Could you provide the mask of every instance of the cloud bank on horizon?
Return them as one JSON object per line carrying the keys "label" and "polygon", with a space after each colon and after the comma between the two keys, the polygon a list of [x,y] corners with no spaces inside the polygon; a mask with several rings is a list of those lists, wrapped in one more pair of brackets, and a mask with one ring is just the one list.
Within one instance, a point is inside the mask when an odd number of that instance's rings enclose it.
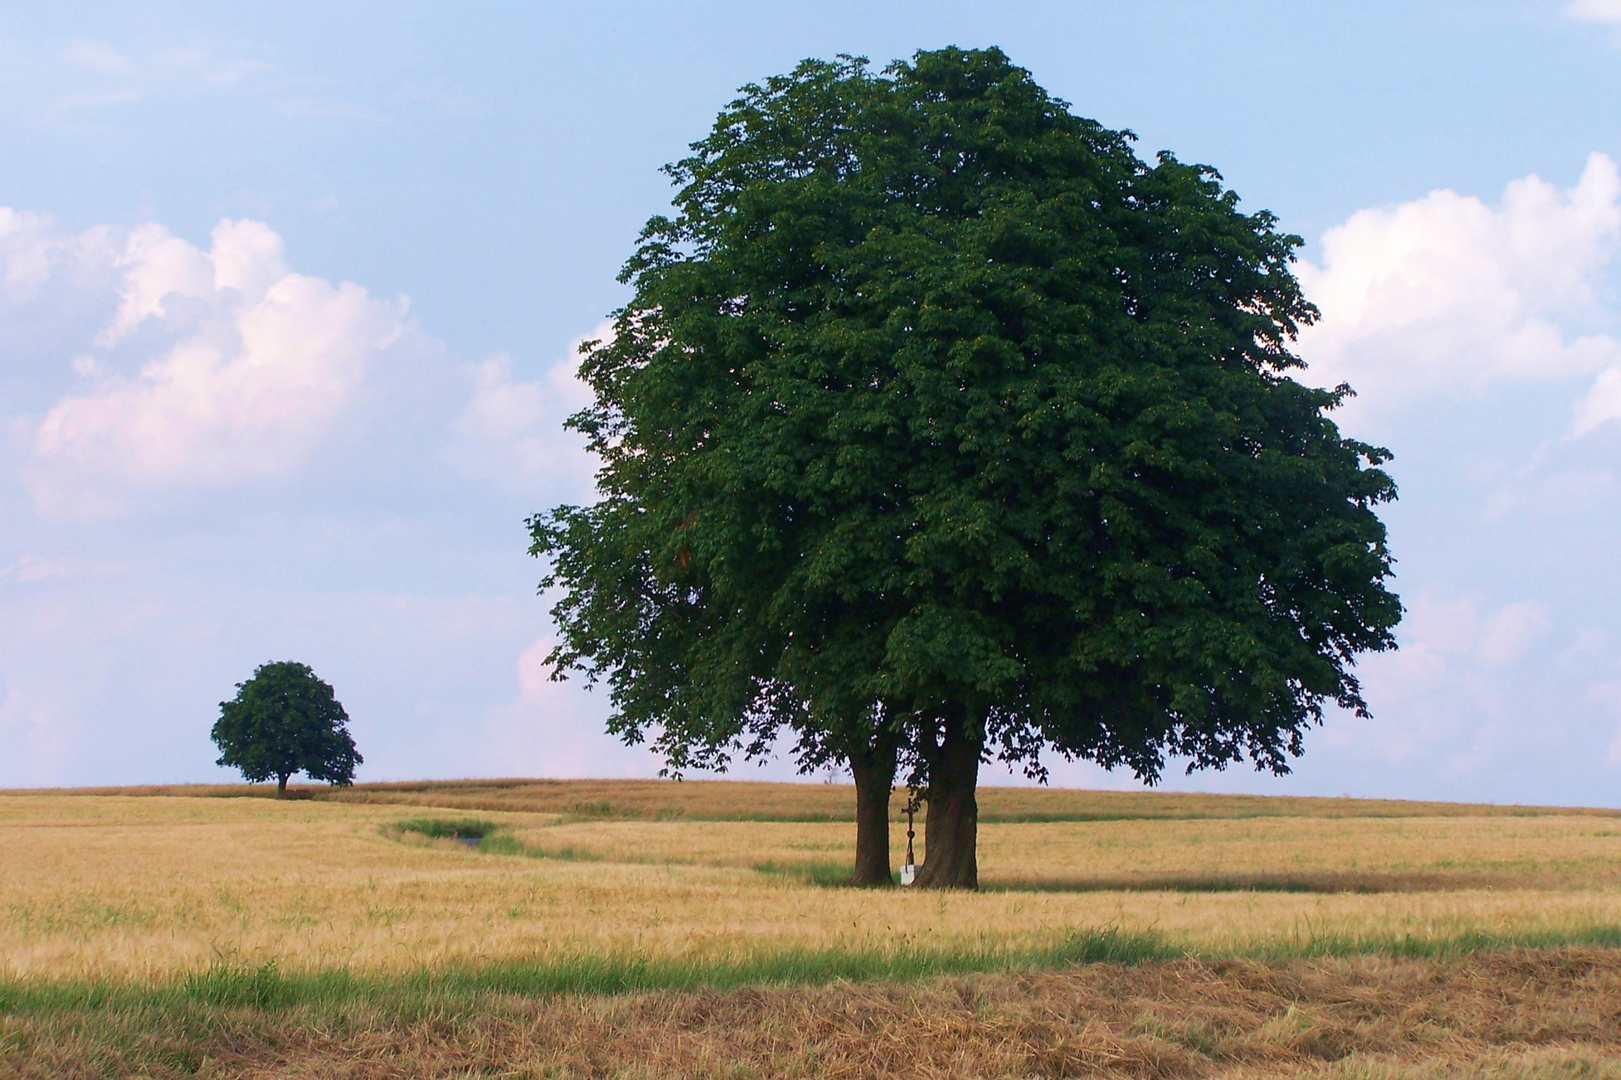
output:
{"label": "cloud bank on horizon", "polygon": [[[362,778],[467,775],[649,775],[658,763],[601,735],[604,699],[546,679],[547,624],[520,522],[527,512],[589,497],[592,464],[560,421],[586,401],[570,348],[544,366],[504,355],[464,360],[405,299],[296,271],[270,223],[222,219],[203,246],[152,223],[63,231],[44,213],[0,208],[0,324],[7,451],[0,492],[9,526],[0,564],[0,786],[213,779],[206,733],[218,703],[258,662],[304,659],[340,690],[368,764]],[[1492,202],[1446,190],[1360,211],[1327,231],[1298,270],[1323,319],[1299,340],[1308,380],[1357,388],[1340,421],[1353,434],[1393,447],[1404,500],[1389,515],[1408,615],[1397,654],[1368,658],[1363,671],[1375,721],[1335,717],[1285,784],[1239,772],[1172,783],[1242,789],[1551,801],[1606,801],[1621,772],[1621,582],[1612,567],[1621,446],[1621,300],[1615,288],[1621,188],[1616,162],[1595,152],[1569,188],[1527,175]],[[1054,771],[1059,782],[1124,783],[1080,764]],[[1604,19],[1614,5],[1587,0],[1570,13]]]}

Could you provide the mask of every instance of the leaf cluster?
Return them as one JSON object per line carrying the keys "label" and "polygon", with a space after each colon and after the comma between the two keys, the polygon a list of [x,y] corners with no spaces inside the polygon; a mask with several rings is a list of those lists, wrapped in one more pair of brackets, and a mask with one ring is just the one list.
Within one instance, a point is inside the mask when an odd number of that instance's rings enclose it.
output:
{"label": "leaf cluster", "polygon": [[1279,232],[1270,213],[1244,214],[1215,171],[1162,154],[1151,164],[1134,155],[1131,136],[1074,115],[999,51],[938,50],[874,73],[862,58],[804,62],[790,74],[747,87],[670,174],[678,187],[674,215],[652,218],[622,276],[635,290],[606,340],[588,344],[582,369],[596,402],[570,420],[601,460],[598,503],[532,517],[533,553],[551,560],[542,589],[558,589],[556,669],[609,682],[614,731],[632,741],[650,738],[676,771],[766,752],[786,726],[807,769],[839,758],[850,741],[886,730],[916,751],[930,720],[955,710],[984,721],[991,752],[1040,776],[1044,748],[1156,779],[1170,754],[1207,768],[1246,759],[1280,773],[1328,702],[1365,714],[1355,655],[1391,647],[1401,605],[1385,585],[1393,566],[1375,506],[1396,497],[1383,450],[1342,437],[1327,413],[1350,392],[1312,389],[1292,379],[1294,335],[1317,316],[1289,269],[1300,238]]}

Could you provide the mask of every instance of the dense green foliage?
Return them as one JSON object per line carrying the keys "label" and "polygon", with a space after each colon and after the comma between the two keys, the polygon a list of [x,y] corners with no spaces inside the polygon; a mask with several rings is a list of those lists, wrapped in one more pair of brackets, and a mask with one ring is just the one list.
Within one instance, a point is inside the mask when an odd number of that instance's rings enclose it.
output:
{"label": "dense green foliage", "polygon": [[1375,505],[1395,497],[1382,450],[1343,438],[1326,414],[1349,392],[1311,389],[1291,379],[1290,340],[1315,314],[1289,270],[1299,238],[1279,233],[1269,213],[1246,215],[1212,170],[1163,154],[1151,165],[1134,156],[1128,135],[1075,116],[999,52],[941,49],[874,74],[862,60],[814,61],[744,92],[671,175],[679,186],[675,216],[651,219],[623,275],[635,294],[582,364],[597,401],[571,421],[601,458],[600,502],[531,518],[534,554],[548,557],[562,637],[552,662],[610,683],[615,733],[651,742],[676,771],[766,751],[786,726],[806,768],[872,751],[900,758],[931,795],[931,818],[948,770],[967,786],[984,753],[1041,773],[1044,750],[1157,777],[1172,754],[1198,769],[1243,760],[1280,772],[1328,701],[1365,714],[1354,656],[1391,647],[1401,605],[1383,585],[1392,565]]}
{"label": "dense green foliage", "polygon": [[347,730],[348,716],[329,685],[318,678],[307,665],[288,661],[262,664],[248,681],[238,684],[236,697],[221,704],[221,714],[210,735],[222,754],[215,764],[239,769],[250,783],[277,779],[279,795],[284,793],[288,778],[301,770],[312,779],[343,786],[352,782],[356,767],[364,762]]}

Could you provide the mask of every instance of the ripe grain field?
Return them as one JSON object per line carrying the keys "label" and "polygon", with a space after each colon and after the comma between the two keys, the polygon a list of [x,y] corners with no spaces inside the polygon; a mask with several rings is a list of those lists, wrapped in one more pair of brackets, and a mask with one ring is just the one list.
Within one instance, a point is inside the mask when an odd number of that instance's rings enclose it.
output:
{"label": "ripe grain field", "polygon": [[[1621,1032],[1621,814],[1601,810],[1010,789],[984,790],[980,894],[840,889],[853,841],[851,790],[834,785],[512,781],[358,786],[280,803],[244,787],[0,793],[0,1074],[423,1075],[1164,1075],[1619,1075]],[[474,848],[453,833],[483,834]]]}

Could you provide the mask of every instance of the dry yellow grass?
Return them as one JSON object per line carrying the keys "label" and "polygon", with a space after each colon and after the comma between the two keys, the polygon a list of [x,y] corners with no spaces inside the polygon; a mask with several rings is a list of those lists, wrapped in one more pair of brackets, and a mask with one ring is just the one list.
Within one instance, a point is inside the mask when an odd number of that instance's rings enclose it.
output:
{"label": "dry yellow grass", "polygon": [[[946,895],[819,888],[802,881],[795,868],[848,863],[853,829],[841,822],[657,820],[657,814],[588,820],[572,808],[586,802],[635,802],[599,784],[600,799],[577,798],[556,812],[480,811],[531,848],[565,857],[542,859],[469,850],[451,842],[405,844],[387,827],[424,810],[388,803],[16,793],[0,797],[0,972],[8,976],[156,980],[221,962],[251,966],[274,960],[286,970],[332,967],[387,974],[454,962],[544,959],[608,953],[663,957],[709,957],[795,948],[870,949],[983,941],[1039,945],[1077,930],[1113,926],[1212,953],[1322,936],[1442,938],[1469,932],[1514,936],[1621,925],[1621,822],[1589,813],[1416,808],[1411,816],[1389,816],[1403,804],[1371,804],[1365,817],[1347,800],[1306,801],[1297,815],[1237,810],[1208,795],[1176,815],[1145,801],[1145,817],[1127,819],[1130,795],[1106,799],[1118,813],[1083,821],[988,824],[982,830],[983,893]],[[729,797],[735,813],[793,794],[738,786]],[[723,787],[703,794],[710,815],[726,817]],[[1045,793],[1073,810],[1098,793]],[[1020,796],[1033,816],[1050,811],[1037,794]],[[833,798],[818,784],[797,789],[811,800]]]}

